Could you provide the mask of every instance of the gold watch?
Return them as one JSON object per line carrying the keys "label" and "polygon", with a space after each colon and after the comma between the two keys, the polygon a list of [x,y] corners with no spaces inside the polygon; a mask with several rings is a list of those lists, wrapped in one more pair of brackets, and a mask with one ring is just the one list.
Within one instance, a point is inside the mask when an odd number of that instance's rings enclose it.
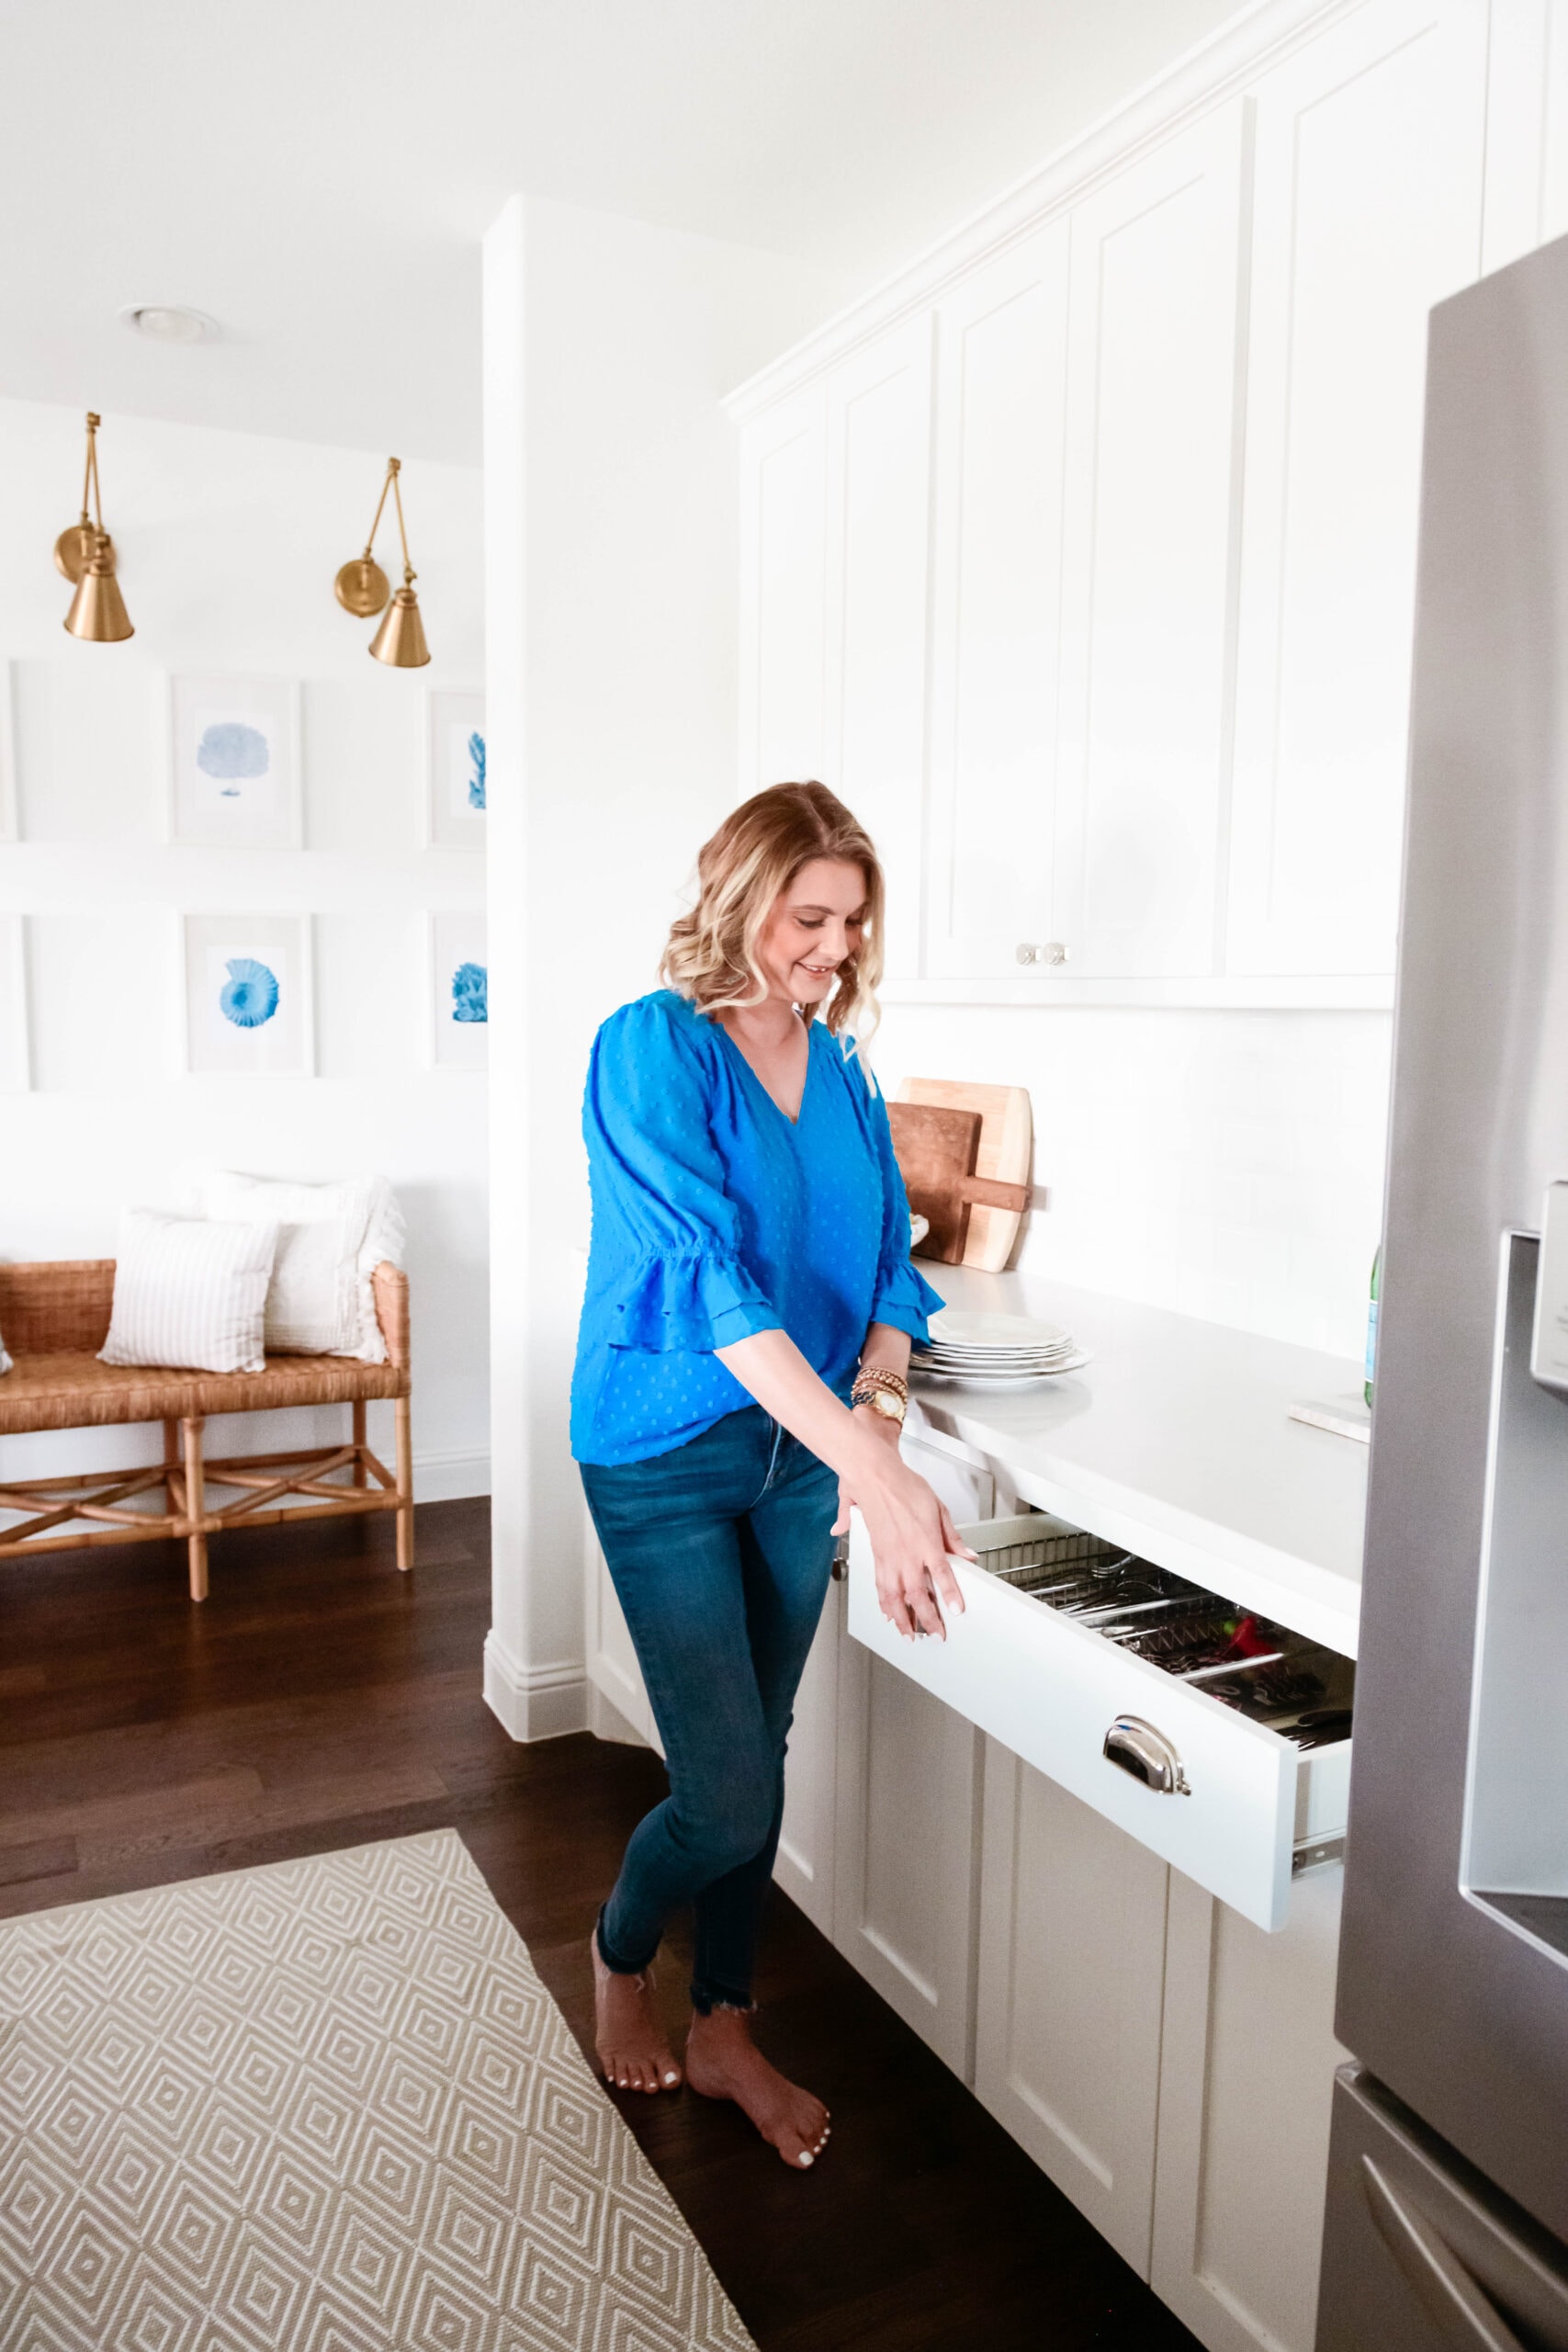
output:
{"label": "gold watch", "polygon": [[906,1419],[906,1403],[903,1397],[879,1387],[860,1400],[869,1406],[870,1409],[901,1427]]}

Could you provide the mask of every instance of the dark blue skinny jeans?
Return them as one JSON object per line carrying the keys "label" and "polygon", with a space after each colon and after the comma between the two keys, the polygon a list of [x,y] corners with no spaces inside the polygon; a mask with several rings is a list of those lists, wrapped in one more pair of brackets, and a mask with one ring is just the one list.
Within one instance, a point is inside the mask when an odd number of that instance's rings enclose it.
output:
{"label": "dark blue skinny jeans", "polygon": [[599,1918],[599,1951],[612,1971],[636,1973],[651,1962],[670,1915],[688,1901],[694,1907],[694,2007],[705,2015],[716,2005],[750,2007],[761,1902],[772,1874],[783,1813],[784,1753],[795,1696],[821,1612],[831,1566],[838,1485],[833,1472],[754,1405],[731,1413],[701,1436],[652,1459],[622,1465],[581,1465],[584,1489],[664,1744],[671,1792],[633,1831],[616,1883]]}

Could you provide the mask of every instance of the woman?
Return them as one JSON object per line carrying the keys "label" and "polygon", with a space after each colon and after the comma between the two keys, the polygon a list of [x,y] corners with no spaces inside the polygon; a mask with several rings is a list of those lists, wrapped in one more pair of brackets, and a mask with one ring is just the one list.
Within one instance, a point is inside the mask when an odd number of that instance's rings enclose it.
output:
{"label": "woman", "polygon": [[671,1792],[637,1827],[593,1937],[597,2052],[606,2077],[626,2089],[674,2088],[682,2078],[651,2002],[651,1962],[670,1913],[694,1905],[694,1968],[684,2076],[699,2093],[735,2100],[791,2166],[810,2166],[829,2135],[826,2109],[771,2066],[750,2039],[752,1970],[759,1907],[773,1869],[783,1806],[784,1749],[792,1707],[852,1501],[867,1521],[882,1611],[907,1635],[945,1633],[941,1606],[963,1608],[946,1555],[963,1548],[937,1497],[898,1457],[909,1347],[940,1301],[908,1262],[908,1216],[884,1104],[854,1047],[852,1023],[874,1017],[885,886],[872,842],[820,783],[773,786],[733,812],[699,854],[697,906],[672,927],[661,970],[669,988],[625,1007],[603,1025],[593,1046],[583,1111],[593,1200],[592,1247],[572,1391],[573,1450],[666,1750]]}

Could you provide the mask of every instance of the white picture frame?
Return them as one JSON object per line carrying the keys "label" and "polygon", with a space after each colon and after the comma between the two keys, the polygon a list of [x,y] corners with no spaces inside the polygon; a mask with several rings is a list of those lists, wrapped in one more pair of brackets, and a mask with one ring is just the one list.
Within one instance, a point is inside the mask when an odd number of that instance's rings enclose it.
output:
{"label": "white picture frame", "polygon": [[19,839],[17,759],[12,665],[8,659],[0,658],[0,842],[14,842]]}
{"label": "white picture frame", "polygon": [[426,765],[423,845],[483,852],[486,840],[486,761],[485,699],[481,691],[431,690],[426,696]]}
{"label": "white picture frame", "polygon": [[163,736],[166,838],[174,844],[222,848],[299,848],[303,839],[299,682],[279,678],[164,673],[155,685],[158,721]]}
{"label": "white picture frame", "polygon": [[[484,1069],[488,1064],[488,953],[485,913],[479,909],[435,911],[427,917],[427,1044],[430,1065],[436,1069]],[[476,969],[481,977],[476,989],[470,977]]]}
{"label": "white picture frame", "polygon": [[305,1079],[316,1074],[311,921],[310,914],[245,913],[186,913],[178,918],[179,988],[183,1069],[186,1075]]}
{"label": "white picture frame", "polygon": [[26,919],[21,913],[0,913],[0,1094],[27,1092],[32,1087],[26,944]]}

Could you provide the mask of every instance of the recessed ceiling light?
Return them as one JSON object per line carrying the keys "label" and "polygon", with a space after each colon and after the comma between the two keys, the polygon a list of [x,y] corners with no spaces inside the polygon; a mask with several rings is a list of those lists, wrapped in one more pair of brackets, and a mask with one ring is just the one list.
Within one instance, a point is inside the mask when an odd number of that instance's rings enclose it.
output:
{"label": "recessed ceiling light", "polygon": [[122,323],[131,331],[152,341],[167,345],[190,345],[217,338],[220,331],[216,322],[205,314],[187,307],[154,304],[126,306],[118,314]]}

